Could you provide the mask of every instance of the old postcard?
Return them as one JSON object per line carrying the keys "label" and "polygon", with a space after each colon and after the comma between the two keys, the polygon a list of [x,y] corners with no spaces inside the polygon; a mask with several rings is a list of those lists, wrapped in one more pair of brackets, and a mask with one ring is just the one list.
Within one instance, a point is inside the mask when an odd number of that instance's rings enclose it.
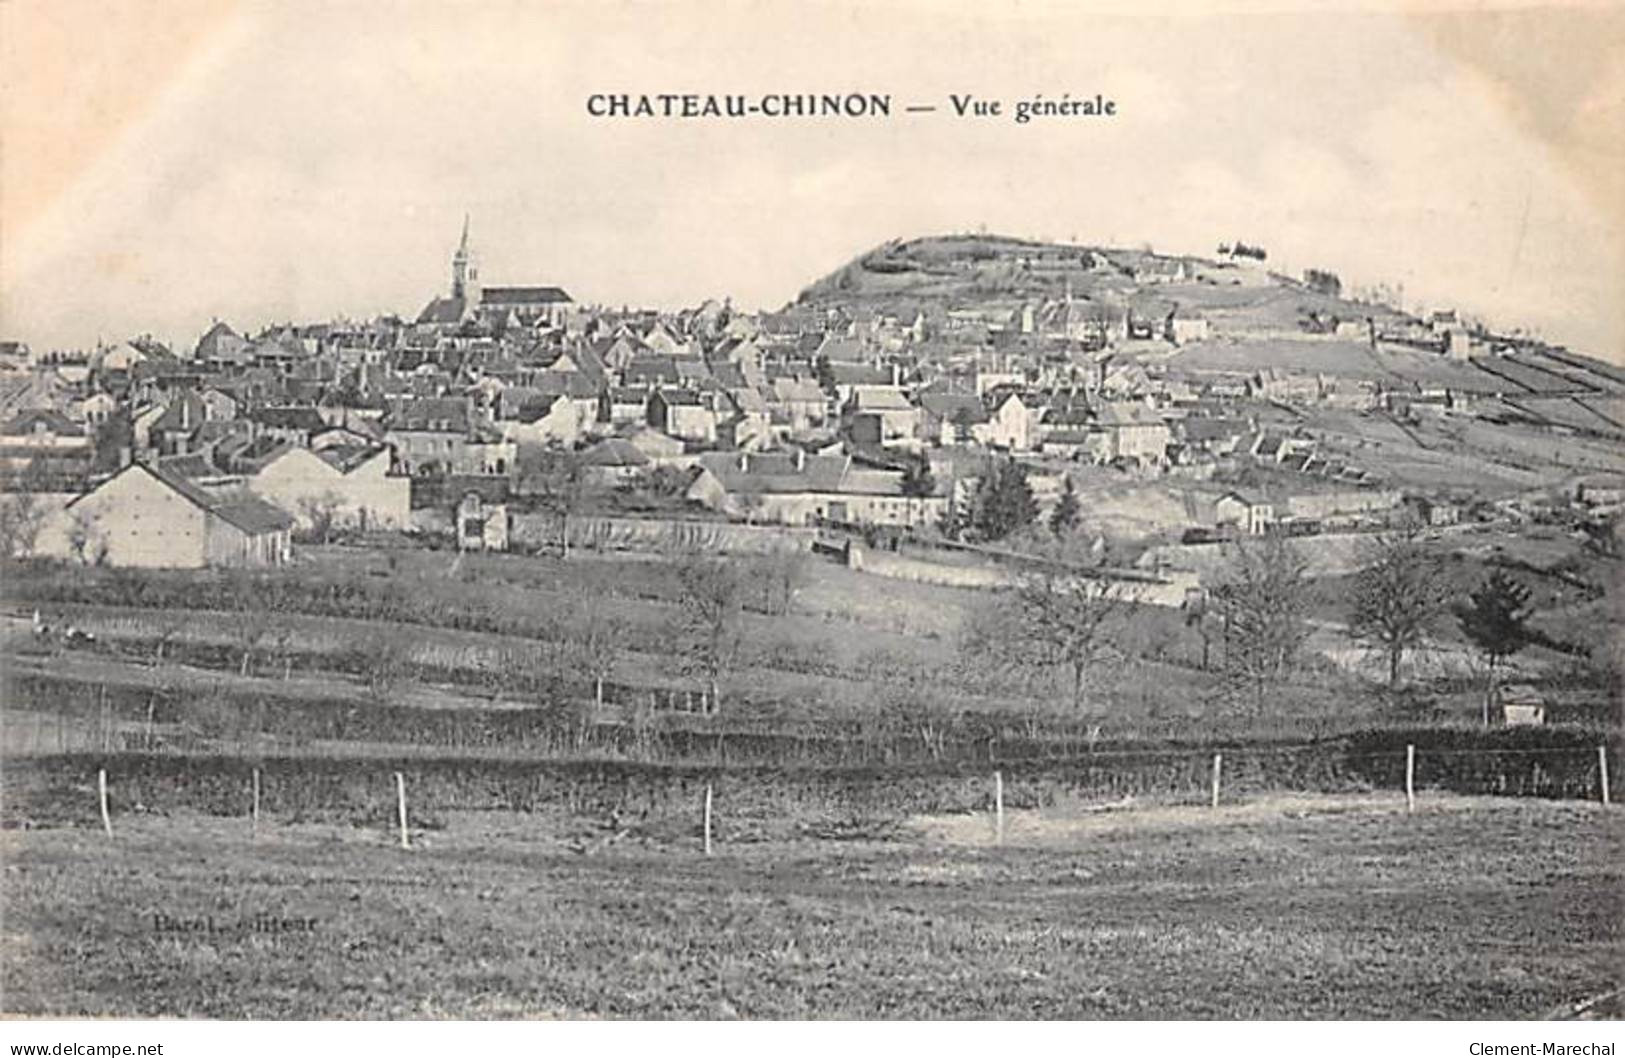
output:
{"label": "old postcard", "polygon": [[[1625,458],[1625,8],[1605,4],[1023,3],[14,0],[0,5],[0,894],[0,1001],[7,1041],[89,1055],[215,1044],[175,1022],[136,1033],[127,1019],[231,1020],[1564,1021],[1523,1032],[1458,1029],[1441,1052],[1601,1054],[1621,1008],[1622,529]],[[322,1046],[239,1031],[232,1046]]]}

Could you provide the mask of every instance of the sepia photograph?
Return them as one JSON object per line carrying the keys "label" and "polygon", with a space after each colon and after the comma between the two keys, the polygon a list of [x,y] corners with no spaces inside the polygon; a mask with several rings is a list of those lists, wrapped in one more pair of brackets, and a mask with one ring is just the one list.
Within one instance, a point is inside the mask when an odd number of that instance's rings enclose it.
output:
{"label": "sepia photograph", "polygon": [[332,1054],[339,1036],[280,1036],[277,1023],[433,1022],[1025,1022],[1456,1023],[1443,1055],[1614,1055],[1625,1002],[1625,338],[1625,6],[1604,3],[968,3],[918,0],[0,0],[0,1037],[16,1055]]}

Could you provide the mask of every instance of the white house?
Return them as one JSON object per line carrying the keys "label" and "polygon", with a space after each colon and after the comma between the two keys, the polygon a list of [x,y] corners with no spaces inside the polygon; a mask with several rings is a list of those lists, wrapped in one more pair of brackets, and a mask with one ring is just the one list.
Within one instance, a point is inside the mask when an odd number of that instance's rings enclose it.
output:
{"label": "white house", "polygon": [[251,491],[292,513],[301,529],[311,529],[314,519],[323,513],[330,515],[335,526],[400,529],[408,526],[410,518],[410,478],[391,473],[391,455],[386,447],[331,446],[317,451],[291,446],[265,463],[247,482]]}
{"label": "white house", "polygon": [[166,568],[199,568],[211,566],[276,566],[290,559],[293,519],[279,507],[247,493],[214,495],[178,476],[135,462],[93,489],[69,502],[62,513],[69,528],[59,536],[66,541],[76,530],[86,538],[86,552],[115,567]]}

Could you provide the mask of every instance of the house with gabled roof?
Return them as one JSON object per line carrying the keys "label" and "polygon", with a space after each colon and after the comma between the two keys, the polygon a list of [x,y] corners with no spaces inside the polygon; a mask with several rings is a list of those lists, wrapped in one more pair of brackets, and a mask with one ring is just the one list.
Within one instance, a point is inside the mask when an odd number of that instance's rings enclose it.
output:
{"label": "house with gabled roof", "polygon": [[504,438],[516,444],[560,444],[571,447],[579,441],[585,429],[596,418],[596,406],[591,414],[584,414],[580,406],[563,392],[539,393],[534,393],[494,424]]}
{"label": "house with gabled roof", "polygon": [[698,469],[685,495],[689,500],[741,520],[791,525],[816,524],[914,526],[939,522],[947,506],[947,493],[941,486],[930,496],[911,496],[904,493],[902,472],[859,467],[849,455],[815,455],[798,448],[790,452],[750,452],[702,453],[698,458]]}
{"label": "house with gabled roof", "polygon": [[93,548],[108,566],[142,568],[265,567],[285,564],[290,559],[293,518],[278,506],[246,492],[214,494],[180,476],[143,463],[133,463],[67,504],[63,516],[86,526],[94,539]]}
{"label": "house with gabled roof", "polygon": [[94,444],[86,429],[60,412],[51,409],[34,408],[25,410],[0,424],[0,465],[13,472],[20,471],[32,465],[52,477],[79,478],[88,473],[94,454]]}
{"label": "house with gabled roof", "polygon": [[651,467],[653,463],[649,455],[636,445],[623,438],[611,437],[598,442],[582,451],[578,459],[584,476],[595,482],[613,485],[633,478]]}
{"label": "house with gabled roof", "polygon": [[822,362],[831,363],[866,364],[872,360],[860,342],[852,338],[838,336],[834,334],[827,334],[818,343],[813,352],[814,358]]}
{"label": "house with gabled roof", "polygon": [[782,376],[773,379],[769,386],[769,409],[771,414],[787,422],[792,432],[800,432],[823,425],[828,417],[828,402],[826,394],[813,379],[801,376]]}
{"label": "house with gabled roof", "polygon": [[1214,503],[1214,524],[1218,527],[1231,527],[1242,533],[1250,535],[1262,535],[1276,521],[1273,504],[1264,499],[1234,491],[1223,493]]}
{"label": "house with gabled roof", "polygon": [[382,422],[385,440],[395,451],[399,465],[410,475],[450,474],[471,475],[506,474],[513,465],[515,446],[490,423],[472,415],[466,398],[431,398],[402,399]]}
{"label": "house with gabled roof", "polygon": [[246,479],[249,490],[291,513],[300,529],[310,530],[318,519],[330,519],[334,526],[351,526],[361,529],[406,529],[410,519],[410,478],[393,472],[391,452],[383,445],[331,445],[318,451],[285,444]]}
{"label": "house with gabled roof", "polygon": [[989,412],[981,400],[969,394],[943,393],[930,393],[920,396],[920,437],[928,443],[939,446],[976,443],[987,443],[987,428],[990,418]]}
{"label": "house with gabled roof", "polygon": [[919,427],[920,413],[900,387],[889,385],[857,385],[852,387],[843,407],[843,412],[851,426],[855,438],[872,443],[888,444],[914,440]]}
{"label": "house with gabled roof", "polygon": [[647,406],[647,423],[672,436],[695,442],[709,444],[716,442],[718,417],[713,405],[700,394],[691,390],[661,386],[652,393]]}
{"label": "house with gabled roof", "polygon": [[985,435],[986,443],[1015,451],[1027,451],[1034,447],[1035,425],[1040,417],[1039,409],[1029,406],[1018,391],[1010,389],[990,394],[988,398],[991,409]]}
{"label": "house with gabled roof", "polygon": [[1106,402],[1097,409],[1097,425],[1111,436],[1112,459],[1129,459],[1144,463],[1160,463],[1165,461],[1172,434],[1167,422],[1152,408],[1138,402]]}
{"label": "house with gabled roof", "polygon": [[598,401],[597,422],[615,427],[646,421],[649,391],[643,387],[623,386],[607,386],[599,395]]}

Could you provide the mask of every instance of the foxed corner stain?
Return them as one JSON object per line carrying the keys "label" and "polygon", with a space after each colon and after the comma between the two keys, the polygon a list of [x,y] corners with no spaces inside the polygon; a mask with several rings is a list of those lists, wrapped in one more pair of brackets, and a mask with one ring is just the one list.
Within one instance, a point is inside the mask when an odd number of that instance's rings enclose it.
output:
{"label": "foxed corner stain", "polygon": [[[12,0],[0,6],[0,237],[16,238],[158,104],[167,88],[185,74],[192,59],[203,52],[243,5],[237,0]],[[130,62],[132,54],[147,57],[146,61]]]}
{"label": "foxed corner stain", "polygon": [[1479,8],[1456,11],[1418,10],[1405,15],[1415,32],[1470,73],[1484,96],[1514,127],[1538,141],[1587,198],[1615,242],[1625,233],[1625,7],[1610,4],[1594,8],[1558,4],[1496,10]]}

